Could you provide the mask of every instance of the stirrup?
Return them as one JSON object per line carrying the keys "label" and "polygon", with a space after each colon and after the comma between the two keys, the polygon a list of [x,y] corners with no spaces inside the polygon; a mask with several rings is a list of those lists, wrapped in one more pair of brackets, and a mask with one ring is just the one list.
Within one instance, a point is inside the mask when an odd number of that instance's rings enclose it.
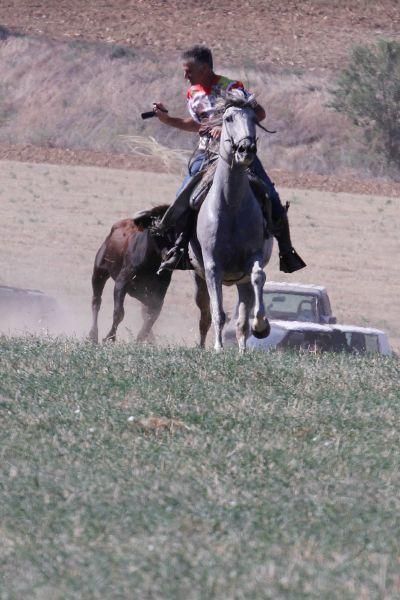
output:
{"label": "stirrup", "polygon": [[285,253],[279,254],[280,262],[280,270],[286,273],[291,273],[306,267],[306,264],[297,253],[293,247]]}
{"label": "stirrup", "polygon": [[156,275],[159,275],[165,271],[173,271],[178,265],[182,259],[184,255],[184,248],[177,248],[173,247],[168,252],[165,260],[161,263]]}

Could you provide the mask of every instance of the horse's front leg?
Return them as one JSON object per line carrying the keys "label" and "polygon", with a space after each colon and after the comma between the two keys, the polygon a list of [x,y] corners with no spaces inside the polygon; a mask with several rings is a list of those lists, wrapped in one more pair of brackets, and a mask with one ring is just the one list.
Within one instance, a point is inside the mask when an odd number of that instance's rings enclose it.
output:
{"label": "horse's front leg", "polygon": [[238,304],[238,312],[236,324],[236,336],[240,353],[244,353],[246,349],[246,341],[249,335],[249,317],[251,309],[254,303],[254,291],[251,283],[246,283],[237,285],[238,295],[239,299]]}
{"label": "horse's front leg", "polygon": [[264,272],[260,265],[260,263],[257,259],[254,263],[251,274],[251,283],[253,287],[255,299],[254,310],[254,317],[251,324],[252,334],[258,338],[264,338],[268,336],[270,332],[270,326],[268,320],[265,315],[265,309],[263,299],[263,287],[266,280],[266,277]]}
{"label": "horse's front leg", "polygon": [[222,290],[222,275],[220,270],[213,262],[205,265],[205,274],[211,305],[212,322],[214,326],[215,334],[215,340],[214,349],[218,352],[223,349],[222,338],[222,331],[226,317],[223,309]]}

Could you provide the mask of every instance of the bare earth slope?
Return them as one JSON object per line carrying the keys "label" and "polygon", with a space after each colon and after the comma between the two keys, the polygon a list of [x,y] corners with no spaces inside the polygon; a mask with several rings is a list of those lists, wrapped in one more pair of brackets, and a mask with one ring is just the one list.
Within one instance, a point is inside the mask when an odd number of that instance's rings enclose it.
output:
{"label": "bare earth slope", "polygon": [[211,45],[218,53],[224,55],[224,62],[233,64],[256,63],[258,67],[267,67],[271,65],[312,69],[336,69],[342,65],[353,45],[373,40],[380,36],[398,37],[400,29],[400,13],[397,0],[382,0],[376,3],[368,0],[340,0],[334,3],[323,0],[285,0],[281,2],[270,2],[266,0],[249,0],[245,3],[233,3],[229,0],[210,0],[203,2],[196,0],[111,0],[107,2],[95,0],[37,0],[33,2],[21,0],[5,0],[0,7],[0,24],[17,31],[60,38],[71,38],[117,42],[140,48],[175,54],[186,46],[200,42]]}
{"label": "bare earth slope", "polygon": [[[6,36],[6,30],[67,41],[120,43],[136,49],[139,56],[151,56],[151,65],[160,56],[160,67],[164,72],[168,59],[175,66],[180,50],[195,42],[204,42],[214,48],[219,63],[258,72],[296,73],[313,71],[318,85],[318,77],[333,76],[344,64],[354,43],[375,42],[378,37],[399,38],[400,13],[396,0],[384,0],[377,4],[364,0],[348,0],[331,3],[324,0],[272,3],[260,0],[252,0],[239,6],[225,0],[204,2],[176,0],[149,0],[133,2],[126,0],[111,0],[107,2],[67,0],[49,1],[6,0],[0,4],[0,40]],[[314,160],[305,168],[296,166],[296,158],[303,160],[311,146],[307,144],[297,152],[295,144],[303,144],[300,131],[297,139],[288,139],[282,148],[287,166],[277,159],[282,138],[295,124],[306,129],[310,127],[309,136],[315,137],[315,124],[300,123],[298,112],[301,108],[302,92],[299,88],[299,105],[289,109],[297,111],[294,123],[289,117],[289,113],[281,115],[275,109],[277,101],[270,101],[272,123],[277,124],[280,134],[269,149],[268,164],[279,168],[271,173],[279,186],[310,188],[398,196],[399,185],[362,180],[358,177],[334,177],[312,175]],[[56,144],[57,148],[41,147],[41,140],[28,144],[0,144],[0,159],[106,166],[122,168],[165,171],[163,164],[154,158],[143,159],[91,151],[90,143],[85,152],[66,144]],[[36,137],[45,136],[46,126],[32,118],[32,129],[37,129]],[[30,127],[25,116],[17,114],[24,127]],[[334,136],[335,124],[325,135],[329,146],[329,136]],[[146,134],[154,135],[154,124],[146,128]],[[317,144],[313,155],[320,156],[321,147]],[[5,97],[0,84],[0,106]],[[321,172],[329,173],[329,166],[325,165]],[[69,103],[71,99],[62,97],[60,102]],[[47,102],[45,110],[54,110]],[[33,76],[40,77],[40,72],[33,71]],[[50,95],[57,95],[57,91],[49,90]],[[31,84],[24,79],[22,86]],[[17,94],[23,94],[23,89],[18,89]],[[47,137],[42,144],[47,145]]]}

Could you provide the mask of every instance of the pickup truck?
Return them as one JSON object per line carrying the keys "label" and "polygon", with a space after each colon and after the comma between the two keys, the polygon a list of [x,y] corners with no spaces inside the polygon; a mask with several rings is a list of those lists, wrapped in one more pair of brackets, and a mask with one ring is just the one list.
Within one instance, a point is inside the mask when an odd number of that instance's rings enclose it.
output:
{"label": "pickup truck", "polygon": [[[337,322],[337,318],[333,315],[329,298],[326,288],[322,286],[309,284],[277,282],[268,282],[264,285],[263,293],[264,304],[267,318],[270,322],[279,321],[285,322],[308,323],[322,325],[331,325]],[[233,312],[233,317],[224,330],[224,336],[225,342],[229,344],[233,343],[236,338],[235,327],[238,311],[238,306],[237,304]]]}
{"label": "pickup truck", "polygon": [[276,282],[269,282],[265,284],[263,293],[264,297],[264,303],[268,319],[276,320],[310,322],[322,324],[334,324],[338,321],[332,313],[330,301],[326,288],[322,286],[307,284]]}
{"label": "pickup truck", "polygon": [[[264,302],[266,313],[271,325],[271,333],[267,338],[259,340],[251,336],[248,340],[248,348],[267,350],[273,348],[288,348],[313,349],[321,351],[364,353],[376,352],[385,355],[392,354],[387,333],[377,329],[348,325],[337,324],[337,319],[332,313],[329,297],[325,287],[309,284],[274,282],[267,282],[263,290]],[[235,317],[227,326],[224,332],[224,340],[227,345],[236,345]],[[234,314],[237,315],[237,305]]]}

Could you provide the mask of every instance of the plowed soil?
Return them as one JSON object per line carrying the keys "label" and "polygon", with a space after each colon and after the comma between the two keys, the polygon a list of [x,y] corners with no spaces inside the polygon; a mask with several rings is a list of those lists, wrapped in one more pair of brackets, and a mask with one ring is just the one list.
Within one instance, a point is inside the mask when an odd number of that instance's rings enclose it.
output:
{"label": "plowed soil", "polygon": [[260,67],[291,66],[308,69],[335,69],[342,65],[353,45],[386,36],[397,37],[400,30],[400,14],[397,0],[381,0],[378,4],[367,0],[341,0],[334,2],[322,0],[270,2],[263,0],[250,0],[236,4],[228,0],[209,0],[205,2],[197,0],[84,0],[37,0],[33,2],[21,0],[5,0],[0,7],[0,24],[21,32],[52,37],[107,41],[160,52],[175,54],[193,43],[208,43],[223,59],[224,63],[242,64],[252,62]]}

